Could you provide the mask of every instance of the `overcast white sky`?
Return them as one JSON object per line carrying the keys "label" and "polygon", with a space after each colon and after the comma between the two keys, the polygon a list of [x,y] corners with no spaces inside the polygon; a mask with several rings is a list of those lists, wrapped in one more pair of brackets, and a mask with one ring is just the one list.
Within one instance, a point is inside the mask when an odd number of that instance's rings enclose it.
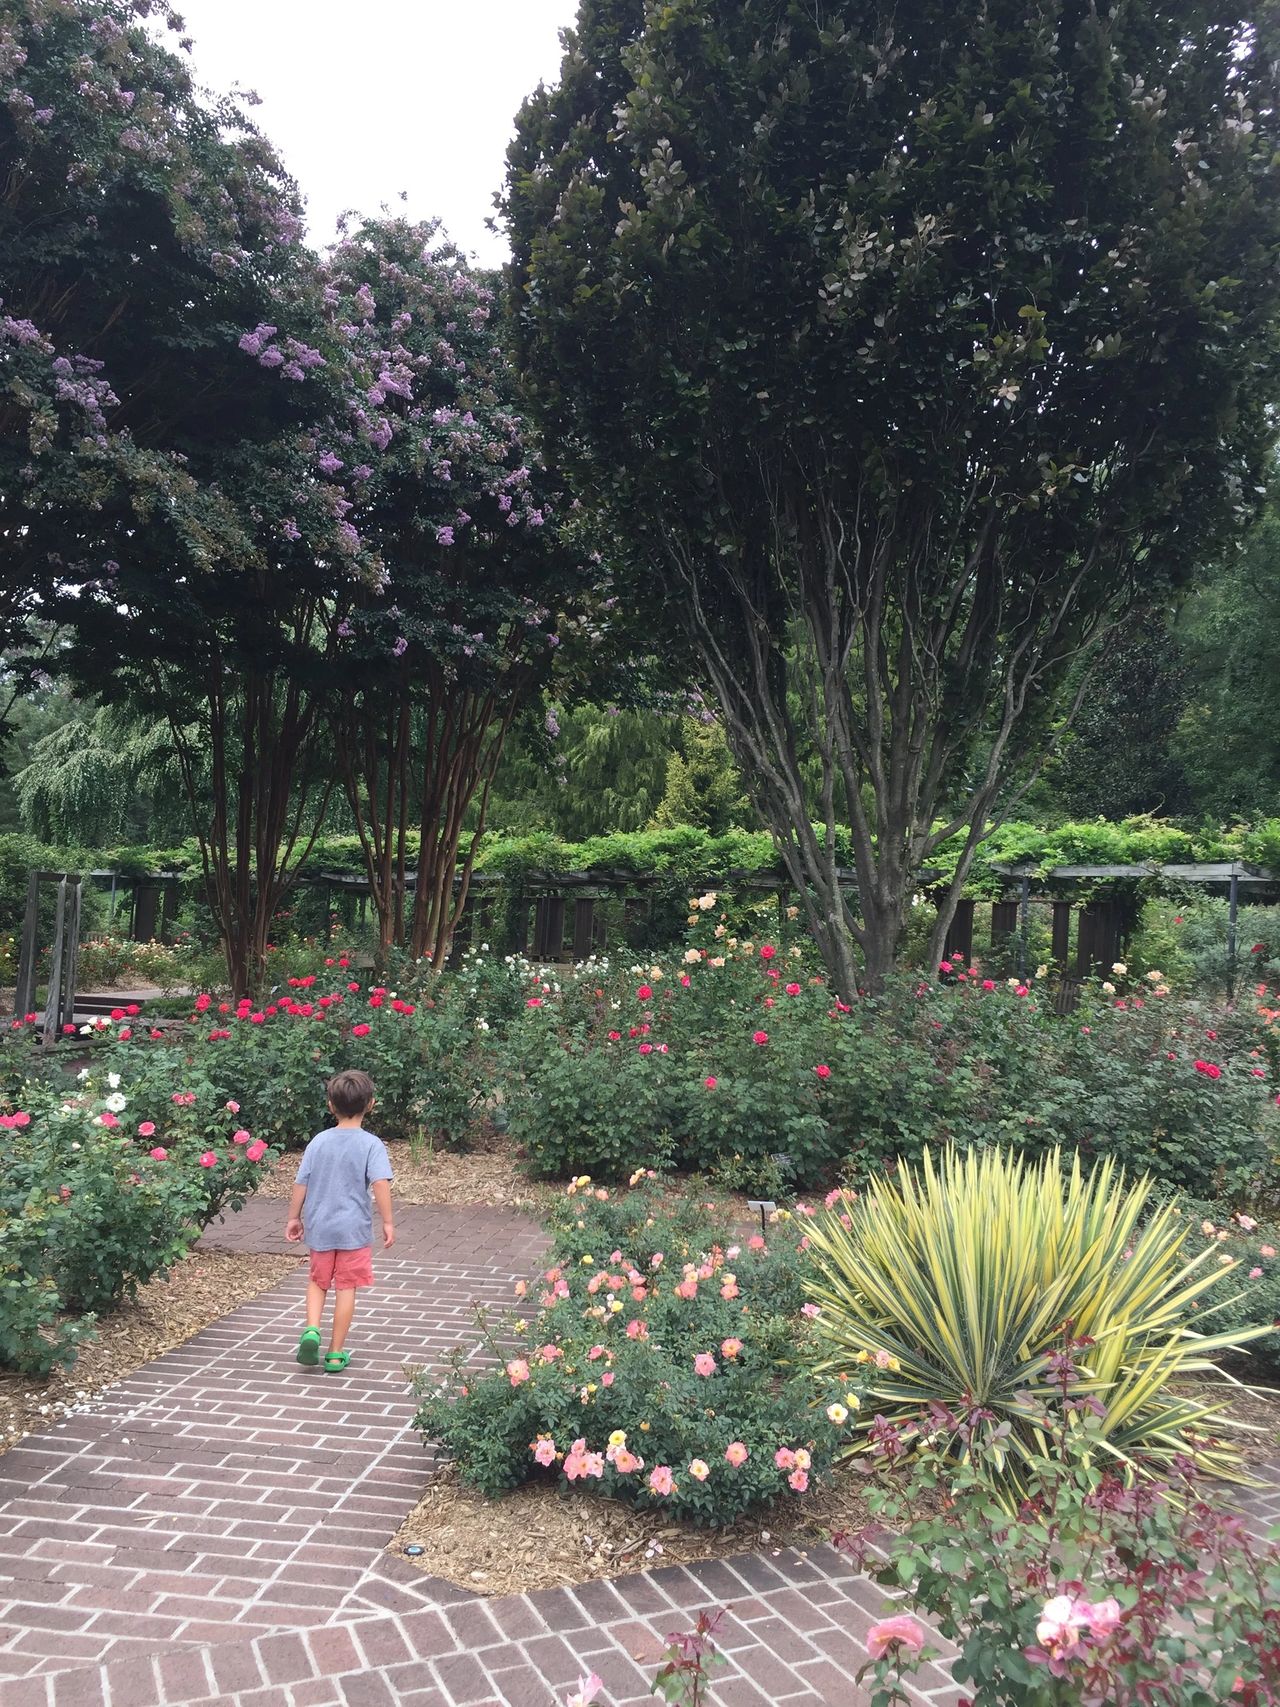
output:
{"label": "overcast white sky", "polygon": [[453,239],[487,265],[505,259],[506,241],[485,230],[494,192],[503,180],[505,150],[520,101],[541,80],[553,81],[559,70],[558,31],[576,18],[576,0],[175,0],[194,42],[192,61],[200,83],[224,92],[237,83],[263,97],[253,117],[276,146],[307,199],[311,239],[321,247],[333,238],[338,213],[348,208],[375,214],[384,201],[413,218],[439,217]]}

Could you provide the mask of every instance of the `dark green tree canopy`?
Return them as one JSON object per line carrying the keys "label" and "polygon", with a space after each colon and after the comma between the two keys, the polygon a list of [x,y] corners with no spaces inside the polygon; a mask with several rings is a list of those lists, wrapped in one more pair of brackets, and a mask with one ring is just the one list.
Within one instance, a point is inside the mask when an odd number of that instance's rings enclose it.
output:
{"label": "dark green tree canopy", "polygon": [[[1261,488],[1276,379],[1279,213],[1272,27],[1244,4],[1134,0],[1105,12],[1078,0],[799,4],[799,0],[583,0],[558,87],[530,99],[511,150],[507,200],[523,363],[553,451],[608,514],[662,620],[695,636],[733,744],[798,879],[822,891],[811,920],[844,978],[853,976],[840,941],[852,937],[874,969],[891,961],[914,876],[942,835],[969,826],[976,840],[1002,792],[1039,749],[1063,683],[1118,609],[1159,599],[1247,518]],[[860,916],[843,914],[830,881],[834,827],[853,828]],[[815,752],[824,782],[827,845],[800,830],[800,766]]]}
{"label": "dark green tree canopy", "polygon": [[[156,39],[148,20],[167,13],[143,0],[0,0],[0,456],[0,638],[11,641],[34,600],[62,590],[112,596],[117,576],[158,560],[171,580],[219,568],[249,573],[267,567],[275,520],[295,507],[293,492],[301,490],[313,549],[336,544],[324,495],[306,483],[299,424],[324,407],[328,360],[311,334],[320,307],[310,259],[300,244],[300,204],[273,153],[236,104],[198,99],[184,56]],[[282,333],[272,357],[256,362],[240,346],[241,337],[273,319]]]}

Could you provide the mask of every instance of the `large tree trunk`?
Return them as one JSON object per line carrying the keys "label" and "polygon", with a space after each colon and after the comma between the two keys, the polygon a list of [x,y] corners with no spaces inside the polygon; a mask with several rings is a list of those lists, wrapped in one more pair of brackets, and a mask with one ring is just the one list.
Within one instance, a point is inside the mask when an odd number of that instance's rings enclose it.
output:
{"label": "large tree trunk", "polygon": [[[843,997],[878,988],[898,963],[912,902],[931,857],[950,837],[964,836],[953,878],[940,887],[933,943],[936,963],[979,845],[1001,805],[1006,812],[1051,750],[1085,691],[1088,675],[1051,738],[1033,715],[1044,683],[1094,647],[1104,630],[1100,621],[1077,621],[1078,582],[1098,564],[1096,551],[1054,598],[1010,628],[995,529],[982,521],[975,487],[971,538],[939,560],[927,516],[889,512],[864,525],[861,512],[867,493],[842,493],[837,474],[806,480],[794,491],[770,491],[736,561],[706,570],[675,532],[666,541],[688,591],[686,623],[722,710],[727,737],[776,842],[834,986]],[[857,894],[843,893],[838,877],[837,832],[848,829]],[[719,594],[714,604],[704,602],[704,588]]]}
{"label": "large tree trunk", "polygon": [[[200,847],[207,892],[217,922],[234,996],[252,995],[264,982],[273,918],[294,884],[320,830],[331,789],[329,781],[313,788],[315,751],[319,736],[319,701],[292,680],[282,685],[274,675],[233,674],[216,647],[210,660],[205,725],[197,734],[175,709],[169,720]],[[294,641],[299,646],[309,643],[318,615],[309,607],[296,619]],[[202,741],[207,748],[210,800],[202,790]]]}
{"label": "large tree trunk", "polygon": [[[416,895],[410,946],[413,956],[429,960],[437,971],[445,965],[451,952],[454,933],[467,900],[472,867],[485,824],[489,794],[518,699],[510,684],[506,703],[500,703],[493,688],[461,692],[441,673],[432,681],[421,760],[422,789]],[[465,819],[478,796],[478,809],[459,872]]]}
{"label": "large tree trunk", "polygon": [[[340,768],[362,846],[383,957],[393,944],[440,969],[449,957],[455,930],[467,901],[472,867],[484,826],[490,789],[522,687],[514,653],[512,667],[494,684],[468,688],[437,660],[405,659],[405,671],[392,690],[372,688],[349,700],[342,715],[339,739]],[[414,817],[419,834],[412,919],[407,919],[404,900],[410,855],[409,829]],[[463,828],[474,806],[475,813],[470,833]]]}

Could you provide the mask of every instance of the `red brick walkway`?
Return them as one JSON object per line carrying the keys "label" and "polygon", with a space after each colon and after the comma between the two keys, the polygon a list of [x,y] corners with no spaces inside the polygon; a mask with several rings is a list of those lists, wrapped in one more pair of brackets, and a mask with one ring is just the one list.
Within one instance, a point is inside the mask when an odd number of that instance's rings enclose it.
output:
{"label": "red brick walkway", "polygon": [[[732,1662],[715,1687],[716,1707],[856,1706],[866,1698],[851,1679],[867,1656],[860,1637],[884,1608],[884,1595],[827,1549],[658,1570],[610,1582],[489,1601],[425,1575],[383,1549],[421,1491],[432,1461],[413,1432],[403,1366],[432,1363],[466,1337],[474,1302],[508,1303],[513,1280],[533,1269],[545,1243],[537,1226],[505,1210],[407,1208],[398,1215],[399,1240],[357,1322],[352,1368],[341,1378],[299,1368],[292,1359],[300,1317],[301,1277],[282,1283],[113,1388],[91,1411],[22,1444],[0,1462],[0,1707],[175,1707],[205,1701],[248,1707],[392,1707],[552,1707],[585,1670],[600,1672],[612,1707],[648,1701],[653,1664],[667,1631],[688,1628],[698,1607],[730,1607],[721,1641]],[[219,1230],[209,1242],[242,1249],[277,1249],[281,1204],[261,1202]],[[929,1667],[913,1700],[940,1707],[955,1700],[944,1673]]]}

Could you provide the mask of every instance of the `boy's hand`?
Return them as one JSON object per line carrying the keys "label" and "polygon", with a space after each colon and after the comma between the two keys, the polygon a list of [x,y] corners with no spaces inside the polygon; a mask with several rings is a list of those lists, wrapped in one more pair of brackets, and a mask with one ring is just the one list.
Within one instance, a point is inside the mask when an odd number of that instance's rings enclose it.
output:
{"label": "boy's hand", "polygon": [[288,1242],[299,1242],[303,1236],[303,1224],[300,1217],[292,1217],[287,1220],[285,1231],[285,1237]]}
{"label": "boy's hand", "polygon": [[389,1248],[395,1243],[395,1231],[393,1223],[389,1221],[383,1221],[383,1234],[384,1248]]}

